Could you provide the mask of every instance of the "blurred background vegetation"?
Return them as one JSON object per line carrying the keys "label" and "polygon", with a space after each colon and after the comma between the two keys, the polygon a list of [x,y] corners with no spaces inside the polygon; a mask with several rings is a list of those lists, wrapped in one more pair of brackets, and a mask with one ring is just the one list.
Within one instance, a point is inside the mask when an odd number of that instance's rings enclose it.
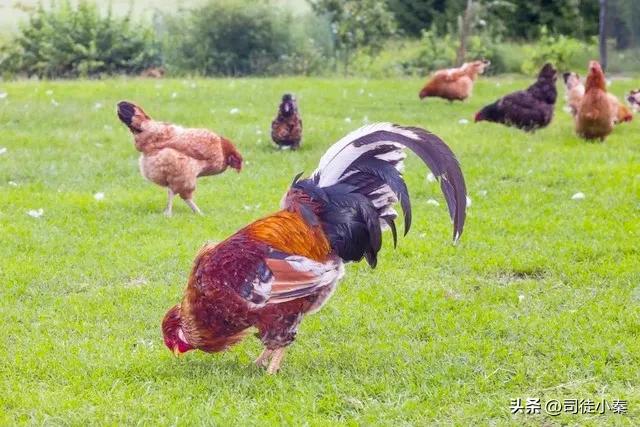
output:
{"label": "blurred background vegetation", "polygon": [[[0,73],[1,77],[54,78],[98,77],[116,74],[234,76],[259,75],[355,75],[369,77],[394,77],[425,74],[435,69],[459,64],[465,60],[484,58],[492,61],[491,73],[534,73],[543,62],[552,61],[562,70],[583,70],[588,60],[598,57],[599,0],[252,0],[183,0],[178,7],[169,0],[116,0],[105,2],[60,0],[41,3],[36,0],[0,1]],[[608,0],[607,33],[610,72],[623,73],[639,72],[640,66],[640,0]]]}

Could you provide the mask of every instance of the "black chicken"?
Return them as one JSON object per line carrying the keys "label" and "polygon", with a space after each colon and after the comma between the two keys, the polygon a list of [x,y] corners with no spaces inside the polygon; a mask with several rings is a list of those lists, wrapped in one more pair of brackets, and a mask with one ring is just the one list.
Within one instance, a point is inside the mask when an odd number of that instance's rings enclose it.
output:
{"label": "black chicken", "polygon": [[273,121],[271,127],[271,135],[272,139],[280,148],[289,147],[294,150],[300,147],[302,135],[302,124],[295,99],[291,94],[285,94],[282,98],[277,117]]}
{"label": "black chicken", "polygon": [[525,90],[512,93],[481,109],[475,116],[475,122],[484,121],[494,122],[516,127],[528,131],[532,131],[545,127],[551,122],[557,95],[556,85],[557,72],[551,64],[547,63],[541,68],[536,82]]}

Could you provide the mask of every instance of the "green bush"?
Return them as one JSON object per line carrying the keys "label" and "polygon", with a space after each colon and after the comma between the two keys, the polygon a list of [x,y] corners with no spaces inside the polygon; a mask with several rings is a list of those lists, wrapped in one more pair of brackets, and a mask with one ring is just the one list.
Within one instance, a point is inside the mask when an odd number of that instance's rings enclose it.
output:
{"label": "green bush", "polygon": [[318,72],[324,67],[326,51],[331,42],[328,23],[317,16],[294,20],[292,16],[264,2],[217,0],[180,14],[166,17],[167,26],[164,46],[169,69],[175,72],[214,76],[219,75],[235,75],[309,74]]}
{"label": "green bush", "polygon": [[68,0],[59,3],[54,3],[50,9],[45,9],[41,4],[30,16],[28,21],[20,27],[20,31],[16,38],[3,48],[0,58],[0,71],[4,74],[21,74],[43,78],[60,78],[93,77],[105,74],[136,73],[160,63],[160,52],[150,27],[132,23],[130,16],[119,18],[112,16],[110,9],[103,17],[95,3],[81,0],[74,9]]}
{"label": "green bush", "polygon": [[[389,41],[380,53],[373,56],[364,51],[359,51],[354,57],[351,70],[353,74],[372,78],[412,76],[424,76],[437,69],[455,66],[456,50],[459,41],[453,37],[436,37],[432,31],[426,31],[421,40],[406,39],[397,39]],[[496,43],[485,35],[474,35],[468,38],[466,61],[484,58],[490,60],[492,64],[485,74],[520,73],[525,56],[524,46],[518,44]]]}
{"label": "green bush", "polygon": [[447,35],[441,37],[436,35],[436,32],[432,29],[423,31],[420,43],[421,48],[417,56],[409,61],[405,61],[402,65],[406,73],[411,74],[425,74],[431,71],[451,66],[455,62],[457,42],[454,37]]}
{"label": "green bush", "polygon": [[551,62],[560,71],[573,70],[586,68],[587,61],[592,57],[597,57],[595,40],[589,43],[576,39],[562,35],[556,36],[548,34],[547,30],[544,28],[541,30],[542,36],[538,43],[529,47],[529,55],[522,65],[522,71],[527,74],[535,74],[545,62]]}

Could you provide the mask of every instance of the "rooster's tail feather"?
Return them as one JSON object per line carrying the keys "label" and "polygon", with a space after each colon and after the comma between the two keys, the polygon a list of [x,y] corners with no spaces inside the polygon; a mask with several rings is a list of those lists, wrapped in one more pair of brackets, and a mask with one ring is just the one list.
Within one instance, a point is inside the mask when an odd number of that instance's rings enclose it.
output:
{"label": "rooster's tail feather", "polygon": [[395,245],[397,235],[394,221],[398,214],[392,206],[399,201],[404,213],[405,234],[409,231],[411,224],[411,204],[407,187],[402,177],[403,161],[406,156],[403,149],[408,148],[418,155],[440,181],[453,223],[453,239],[457,242],[463,230],[466,206],[466,189],[464,179],[457,160],[447,145],[438,137],[420,128],[403,127],[387,123],[377,123],[354,131],[333,145],[321,159],[318,168],[309,179],[294,182],[293,187],[302,190],[320,205],[319,217],[334,248],[344,260],[359,260],[364,256],[371,266],[375,266],[377,253],[381,246],[381,228],[391,227]]}

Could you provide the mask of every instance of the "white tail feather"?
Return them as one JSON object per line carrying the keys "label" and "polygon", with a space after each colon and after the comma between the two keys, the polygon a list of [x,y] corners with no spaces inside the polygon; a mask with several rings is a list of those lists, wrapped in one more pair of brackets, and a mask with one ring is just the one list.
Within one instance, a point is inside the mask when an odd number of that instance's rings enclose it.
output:
{"label": "white tail feather", "polygon": [[354,141],[369,134],[380,131],[385,131],[405,136],[412,139],[418,140],[420,138],[415,133],[409,130],[397,127],[390,123],[374,123],[360,128],[350,133],[331,146],[321,159],[318,168],[313,172],[313,177],[319,176],[318,186],[323,187],[327,187],[336,184],[342,180],[344,172],[348,169],[350,165],[364,154],[384,145],[393,145],[398,149],[375,157],[382,160],[389,161],[398,161],[396,168],[400,171],[403,167],[403,159],[407,156],[403,151],[404,146],[392,141],[382,141],[357,147],[353,145]]}

